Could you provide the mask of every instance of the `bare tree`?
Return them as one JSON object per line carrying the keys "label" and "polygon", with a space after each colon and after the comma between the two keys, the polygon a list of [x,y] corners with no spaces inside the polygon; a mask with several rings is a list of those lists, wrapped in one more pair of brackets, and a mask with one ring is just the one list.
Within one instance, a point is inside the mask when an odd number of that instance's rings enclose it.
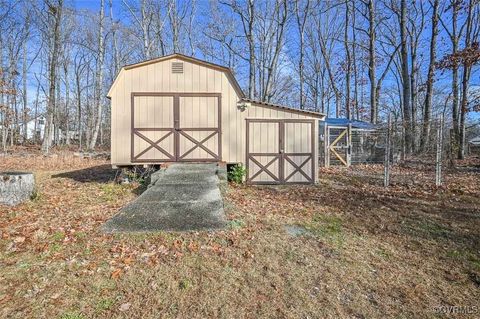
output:
{"label": "bare tree", "polygon": [[274,79],[278,70],[278,62],[280,54],[284,44],[284,36],[288,15],[287,0],[279,0],[275,5],[273,11],[273,18],[270,19],[268,29],[264,30],[264,39],[267,39],[268,46],[261,45],[264,49],[261,55],[264,58],[259,61],[261,66],[260,71],[264,80],[265,81],[260,81],[261,100],[269,103],[274,95],[273,92]]}
{"label": "bare tree", "polygon": [[346,0],[345,3],[345,21],[344,38],[344,42],[346,58],[346,78],[345,89],[346,93],[345,98],[345,103],[346,115],[347,119],[351,119],[351,103],[350,92],[351,72],[352,68],[350,48],[349,39],[349,24],[350,8],[350,4],[349,6],[350,1]]}
{"label": "bare tree", "polygon": [[[340,35],[336,34],[340,31],[328,29],[334,25],[333,21],[337,18],[335,14],[330,20],[328,15],[325,17],[321,17],[324,15],[320,14],[314,16],[315,25],[317,32],[318,41],[323,60],[331,90],[333,91],[335,98],[336,117],[340,117],[341,107],[341,101],[342,95],[335,74],[334,66],[332,64],[333,61],[331,53],[327,46],[333,45],[334,40]],[[328,7],[324,10],[330,10]]]}
{"label": "bare tree", "polygon": [[99,133],[102,122],[103,110],[103,96],[102,92],[103,90],[104,68],[105,49],[104,32],[104,20],[105,16],[104,7],[104,0],[101,0],[100,5],[99,21],[98,42],[98,55],[96,64],[95,81],[95,106],[96,118],[89,146],[88,146],[90,150],[94,149],[97,142],[98,133]]}
{"label": "bare tree", "polygon": [[368,31],[369,39],[369,46],[368,50],[369,54],[369,62],[368,73],[370,81],[370,119],[371,123],[377,123],[378,117],[378,107],[376,101],[376,82],[375,78],[376,72],[376,51],[375,44],[376,38],[375,15],[375,5],[374,0],[368,0],[368,15],[369,27]]}
{"label": "bare tree", "polygon": [[245,8],[240,5],[236,0],[228,2],[224,2],[220,1],[220,3],[227,6],[231,8],[232,10],[240,19],[244,36],[247,42],[248,50],[249,75],[248,86],[248,96],[251,100],[257,95],[255,90],[256,84],[256,62],[255,47],[256,43],[254,33],[254,28],[256,21],[256,16],[255,5],[254,0],[248,0]]}
{"label": "bare tree", "polygon": [[299,82],[299,86],[300,90],[299,95],[299,105],[300,109],[304,109],[305,104],[304,87],[304,56],[305,50],[304,46],[305,38],[305,27],[307,20],[309,16],[310,4],[310,0],[306,0],[304,6],[300,9],[301,1],[297,0],[294,3],[294,8],[296,20],[299,36]]}
{"label": "bare tree", "polygon": [[28,111],[28,103],[27,80],[27,72],[29,67],[28,64],[28,52],[27,50],[28,38],[30,34],[30,27],[31,19],[30,15],[26,9],[27,13],[25,17],[25,21],[24,25],[25,35],[22,47],[22,53],[23,57],[22,66],[22,82],[23,86],[22,99],[23,104],[22,107],[23,136],[23,144],[27,140],[27,136],[28,130],[27,131]]}
{"label": "bare tree", "polygon": [[118,38],[117,40],[118,34],[118,22],[114,20],[113,13],[113,0],[109,0],[110,15],[111,31],[112,48],[113,52],[113,64],[114,68],[113,73],[115,76],[119,71],[121,66],[120,65],[120,55],[118,47]]}
{"label": "bare tree", "polygon": [[351,14],[352,18],[352,30],[353,28],[352,37],[352,55],[353,65],[354,87],[354,106],[355,110],[354,114],[357,119],[359,118],[359,106],[358,99],[359,83],[358,85],[359,79],[358,71],[357,52],[357,41],[356,30],[357,26],[356,13],[357,9],[356,8],[356,2],[352,0],[352,10]]}
{"label": "bare tree", "polygon": [[458,159],[463,159],[465,155],[464,148],[465,150],[465,125],[466,115],[468,111],[467,109],[469,90],[469,83],[471,74],[472,66],[480,60],[480,52],[478,40],[479,36],[480,18],[477,8],[478,8],[478,1],[469,0],[468,4],[466,22],[466,32],[464,40],[464,49],[462,50],[461,59],[463,69],[462,80],[461,105],[460,110],[459,137],[459,146],[457,156]]}
{"label": "bare tree", "polygon": [[405,133],[405,143],[406,153],[409,154],[412,152],[413,144],[412,146],[413,136],[411,118],[411,102],[410,100],[411,96],[410,81],[408,61],[407,27],[407,5],[406,0],[401,0],[400,15],[399,14],[400,24],[401,50],[401,65],[402,85],[403,107],[403,114]]}
{"label": "bare tree", "polygon": [[148,59],[152,58],[153,42],[151,39],[152,28],[153,22],[153,12],[152,5],[149,0],[141,0],[140,4],[140,8],[136,8],[134,4],[129,3],[128,0],[121,0],[130,13],[134,21],[141,31],[141,38],[143,46],[143,59]]}
{"label": "bare tree", "polygon": [[[457,145],[453,145],[454,151],[458,151],[459,132],[459,93],[458,76],[459,66],[457,61],[453,61],[453,64],[451,65],[452,75],[452,80],[451,84],[452,90],[452,109],[453,131],[453,138],[452,142]],[[452,13],[451,26],[451,31],[440,14],[439,20],[451,41],[452,45],[452,55],[456,55],[458,51],[459,40],[461,32],[459,32],[458,27],[458,16],[460,8],[460,1],[454,0],[450,0],[449,4],[447,9],[451,9]]]}
{"label": "bare tree", "polygon": [[82,148],[83,135],[82,124],[82,100],[84,88],[82,83],[85,83],[82,80],[87,70],[88,66],[85,56],[82,51],[77,51],[77,52],[73,60],[74,74],[76,98],[76,106],[77,110],[76,119],[77,120],[76,124],[79,147],[80,151]]}
{"label": "bare tree", "polygon": [[415,150],[417,146],[417,134],[415,134],[416,130],[417,114],[417,103],[418,87],[417,83],[419,66],[418,63],[418,48],[421,35],[425,25],[425,10],[422,2],[416,3],[412,2],[409,12],[409,22],[407,26],[407,30],[409,35],[410,47],[410,56],[411,60],[410,69],[411,108],[412,138],[412,150]]}
{"label": "bare tree", "polygon": [[420,141],[421,145],[420,146],[421,150],[424,150],[429,139],[430,133],[430,124],[432,109],[432,104],[433,88],[435,72],[436,52],[437,41],[438,31],[438,18],[439,0],[434,0],[432,5],[433,9],[432,15],[431,34],[430,42],[429,59],[429,65],[427,78],[426,85],[426,90],[424,106],[423,119],[422,132]]}
{"label": "bare tree", "polygon": [[47,110],[46,123],[43,142],[42,145],[42,151],[48,153],[53,138],[54,128],[54,112],[56,105],[56,95],[55,97],[57,81],[57,66],[59,57],[60,43],[61,25],[63,5],[63,0],[56,0],[53,4],[48,0],[44,0],[48,11],[47,26],[51,28],[44,33],[48,38],[53,39],[51,46],[49,64],[49,73],[48,77],[49,83],[49,88]]}

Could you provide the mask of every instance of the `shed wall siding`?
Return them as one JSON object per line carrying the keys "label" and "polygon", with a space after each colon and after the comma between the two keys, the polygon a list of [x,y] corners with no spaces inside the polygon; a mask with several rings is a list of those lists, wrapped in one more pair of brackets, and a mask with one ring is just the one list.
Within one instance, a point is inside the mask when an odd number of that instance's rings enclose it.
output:
{"label": "shed wall siding", "polygon": [[[240,98],[224,72],[179,59],[174,58],[164,61],[150,64],[122,71],[112,91],[111,98],[111,160],[113,165],[131,165],[130,151],[131,135],[131,92],[200,93],[222,93],[222,160],[230,163],[245,162],[246,142],[246,118],[304,119],[316,119],[310,116],[278,109],[269,108],[253,104],[244,111],[237,109],[237,103]],[[172,74],[171,69],[172,62],[184,62],[184,74]],[[318,125],[315,125],[315,139],[318,140]]]}

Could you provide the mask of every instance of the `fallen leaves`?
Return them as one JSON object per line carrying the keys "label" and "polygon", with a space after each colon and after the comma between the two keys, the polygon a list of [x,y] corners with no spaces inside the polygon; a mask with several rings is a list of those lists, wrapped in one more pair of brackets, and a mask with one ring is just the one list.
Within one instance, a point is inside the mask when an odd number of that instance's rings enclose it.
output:
{"label": "fallen leaves", "polygon": [[130,309],[131,305],[131,303],[124,303],[120,305],[119,310],[123,312],[128,311]]}
{"label": "fallen leaves", "polygon": [[193,252],[198,252],[199,248],[199,247],[198,243],[197,243],[193,241],[191,241],[188,245],[188,251]]}
{"label": "fallen leaves", "polygon": [[15,239],[14,237],[14,242],[18,244],[21,243],[25,242],[25,239],[27,238],[23,237],[16,237]]}
{"label": "fallen leaves", "polygon": [[[72,168],[67,172],[49,172],[44,169],[55,166],[42,159],[37,181],[41,195],[39,199],[13,208],[0,207],[0,269],[4,285],[0,285],[0,303],[13,310],[19,304],[30,310],[42,299],[51,316],[55,318],[55,308],[65,310],[72,305],[67,299],[69,285],[86,296],[84,302],[94,306],[98,301],[98,293],[109,295],[115,306],[101,314],[111,318],[111,311],[131,312],[138,301],[129,297],[140,295],[155,305],[155,300],[141,294],[146,291],[164,295],[166,289],[181,280],[180,289],[185,297],[194,292],[203,285],[228,278],[237,291],[247,291],[271,301],[267,287],[274,291],[274,298],[285,298],[285,278],[297,289],[311,291],[305,284],[321,287],[314,281],[327,282],[325,276],[332,276],[343,285],[348,285],[348,271],[361,269],[361,262],[380,270],[376,273],[383,280],[363,282],[364,276],[355,277],[359,289],[374,288],[380,300],[405,289],[399,286],[385,287],[380,283],[388,277],[397,278],[417,272],[432,282],[439,281],[457,300],[465,300],[469,295],[457,293],[449,284],[460,279],[478,284],[478,270],[470,279],[464,269],[478,262],[460,257],[453,261],[441,255],[446,247],[471,244],[466,239],[478,237],[478,219],[472,219],[478,204],[480,176],[466,172],[447,172],[448,183],[441,189],[432,188],[431,172],[416,173],[415,169],[404,167],[392,172],[393,186],[388,189],[382,187],[381,166],[366,166],[348,170],[322,169],[320,184],[315,186],[261,187],[229,186],[227,197],[234,207],[227,216],[236,226],[223,231],[211,232],[145,234],[104,234],[99,230],[102,224],[136,196],[131,189],[117,189],[115,184],[109,184],[110,166],[98,167],[98,163]],[[343,222],[342,232],[356,238],[352,247],[331,247],[328,242],[319,238],[300,237],[290,238],[283,230],[286,224],[303,224],[321,215],[341,217]],[[434,218],[456,238],[430,240],[421,238],[439,230],[433,223],[415,223],[422,232],[404,233],[409,221],[429,220]],[[321,290],[314,293],[316,300],[325,299],[338,288],[331,280],[328,293]],[[443,276],[431,275],[428,270],[455,267],[456,271]],[[291,274],[298,266],[307,280],[299,284]],[[198,298],[204,302],[214,301],[201,299],[218,293],[205,288],[205,294]],[[437,299],[444,296],[432,289],[425,292]],[[380,243],[390,249],[375,254]],[[426,306],[419,298],[409,305]],[[131,284],[139,278],[144,280],[141,287]],[[239,297],[247,305],[248,298],[240,292]],[[96,315],[86,305],[87,317]],[[289,294],[288,301],[295,302],[295,296]],[[216,286],[223,293],[229,288]],[[203,268],[207,264],[216,270],[207,269]],[[167,280],[174,276],[168,287]],[[419,253],[423,259],[415,259]]]}
{"label": "fallen leaves", "polygon": [[111,277],[112,279],[116,279],[120,278],[120,277],[122,274],[122,269],[118,269],[120,268],[116,269],[111,273]]}

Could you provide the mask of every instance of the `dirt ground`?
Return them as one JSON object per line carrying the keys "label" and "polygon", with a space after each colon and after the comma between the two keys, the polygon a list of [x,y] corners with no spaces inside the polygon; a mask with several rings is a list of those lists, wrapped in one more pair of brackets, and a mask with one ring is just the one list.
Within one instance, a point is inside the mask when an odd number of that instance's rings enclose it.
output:
{"label": "dirt ground", "polygon": [[101,225],[142,191],[143,187],[139,182],[128,185],[113,184],[115,173],[105,160],[76,158],[63,154],[55,157],[0,158],[0,170],[33,170],[39,187],[32,200],[15,208],[0,206],[0,317],[11,318],[450,318],[479,318],[480,311],[480,158],[461,163],[459,170],[447,172],[444,187],[435,188],[433,168],[414,162],[406,167],[394,167],[392,174],[392,185],[388,190],[382,187],[382,166],[366,166],[349,169],[321,169],[319,184],[314,186],[262,187],[230,186],[226,196],[229,228],[218,232],[169,233],[126,235],[107,235],[99,231]]}

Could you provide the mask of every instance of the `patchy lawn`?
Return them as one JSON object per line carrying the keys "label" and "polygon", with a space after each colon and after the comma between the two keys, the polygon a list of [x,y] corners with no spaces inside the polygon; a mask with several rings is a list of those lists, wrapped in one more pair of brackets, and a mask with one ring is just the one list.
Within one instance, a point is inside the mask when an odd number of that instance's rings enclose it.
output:
{"label": "patchy lawn", "polygon": [[[437,307],[460,306],[466,312],[478,310],[480,297],[480,186],[479,161],[446,176],[447,186],[437,189],[433,186],[434,174],[431,168],[416,167],[396,168],[392,173],[392,187],[385,191],[382,186],[381,167],[358,167],[354,170],[322,169],[320,184],[315,186],[263,187],[231,186],[226,197],[230,229],[219,232],[106,235],[99,231],[100,226],[120,208],[140,193],[141,186],[112,184],[115,174],[106,161],[71,159],[61,156],[56,158],[0,159],[0,169],[31,169],[35,171],[38,187],[36,198],[15,208],[0,206],[0,317],[17,318],[205,318],[209,317],[230,318],[370,318],[453,317],[437,311]],[[459,314],[454,317],[471,318],[478,314]]]}

